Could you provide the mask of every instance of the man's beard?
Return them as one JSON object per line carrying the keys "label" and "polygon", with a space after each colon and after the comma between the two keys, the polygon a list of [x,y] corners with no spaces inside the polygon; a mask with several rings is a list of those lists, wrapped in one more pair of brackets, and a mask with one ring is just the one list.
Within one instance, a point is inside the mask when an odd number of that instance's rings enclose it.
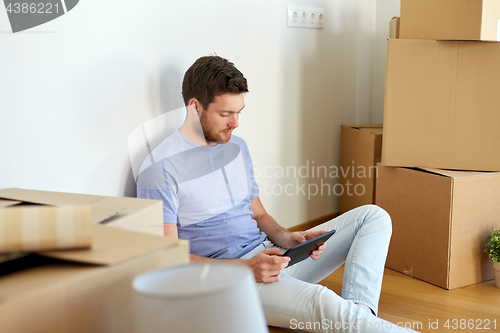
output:
{"label": "man's beard", "polygon": [[[209,124],[207,117],[205,112],[203,112],[200,118],[200,122],[203,133],[207,142],[212,143],[224,143],[228,142],[231,136],[231,135],[227,136],[227,138],[222,135],[216,128]],[[225,129],[228,130],[232,130],[230,129]]]}

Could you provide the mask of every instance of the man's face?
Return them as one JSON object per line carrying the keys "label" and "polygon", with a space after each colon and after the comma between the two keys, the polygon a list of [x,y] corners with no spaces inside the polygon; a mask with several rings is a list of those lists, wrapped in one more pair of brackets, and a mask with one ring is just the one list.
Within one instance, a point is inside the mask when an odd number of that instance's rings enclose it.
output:
{"label": "man's face", "polygon": [[207,109],[202,109],[200,116],[200,122],[206,140],[208,144],[215,143],[225,143],[229,141],[232,131],[239,126],[239,114],[244,107],[244,98],[243,94],[235,94],[227,93],[215,97],[214,101],[209,105]]}

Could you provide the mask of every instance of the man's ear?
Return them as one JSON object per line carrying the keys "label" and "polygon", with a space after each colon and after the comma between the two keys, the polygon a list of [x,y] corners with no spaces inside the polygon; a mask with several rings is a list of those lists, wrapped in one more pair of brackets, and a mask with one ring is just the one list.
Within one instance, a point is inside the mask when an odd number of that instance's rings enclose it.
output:
{"label": "man's ear", "polygon": [[193,113],[193,115],[195,115],[199,116],[199,112],[201,111],[201,105],[197,99],[195,98],[193,98],[189,101],[188,106],[189,112]]}

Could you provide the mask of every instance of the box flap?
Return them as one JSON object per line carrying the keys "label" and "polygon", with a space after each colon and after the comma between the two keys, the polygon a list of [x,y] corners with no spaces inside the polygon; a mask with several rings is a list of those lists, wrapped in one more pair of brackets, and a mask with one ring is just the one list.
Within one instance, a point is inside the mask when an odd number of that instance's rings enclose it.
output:
{"label": "box flap", "polygon": [[114,217],[117,216],[125,211],[127,206],[123,203],[117,203],[116,198],[105,197],[91,205],[92,211],[92,222],[98,224],[96,223],[101,223]]}
{"label": "box flap", "polygon": [[500,172],[486,172],[470,171],[452,170],[440,169],[428,168],[420,167],[416,169],[418,169],[422,170],[447,177],[455,179],[470,178],[485,176],[496,174],[500,173]]}
{"label": "box flap", "polygon": [[29,190],[16,188],[0,189],[0,199],[6,199],[15,200],[32,203],[51,205],[57,206],[60,205],[90,205],[105,197],[101,196],[80,194],[57,192],[34,190]]}
{"label": "box flap", "polygon": [[128,259],[147,252],[177,244],[179,240],[171,238],[151,235],[130,231],[108,226],[96,225],[92,225],[92,249],[61,251],[54,251],[40,252],[39,254],[45,256],[63,260],[92,264],[103,265],[111,265]]}
{"label": "box flap", "polygon": [[395,16],[390,20],[389,25],[389,39],[394,39],[394,38],[398,39],[399,38],[400,22],[400,18],[399,16]]}
{"label": "box flap", "polygon": [[357,129],[363,131],[371,133],[377,135],[382,135],[383,128],[383,124],[361,124],[357,125],[341,125],[343,126]]}
{"label": "box flap", "polygon": [[7,207],[8,207],[19,204],[22,202],[20,201],[8,200],[0,199],[0,209]]}
{"label": "box flap", "polygon": [[382,135],[383,133],[383,129],[381,128],[358,128],[359,130],[371,133],[375,135]]}
{"label": "box flap", "polygon": [[91,216],[91,207],[87,205],[63,206],[31,205],[27,206],[21,205],[0,209],[0,253],[19,252],[33,252],[55,250],[63,250],[87,248],[91,246],[92,241]]}
{"label": "box flap", "polygon": [[0,209],[23,202],[56,206],[71,205],[91,205],[92,213],[92,222],[96,224],[111,218],[124,211],[127,207],[125,203],[118,201],[123,198],[117,198],[101,196],[47,191],[30,190],[14,188],[0,190]]}

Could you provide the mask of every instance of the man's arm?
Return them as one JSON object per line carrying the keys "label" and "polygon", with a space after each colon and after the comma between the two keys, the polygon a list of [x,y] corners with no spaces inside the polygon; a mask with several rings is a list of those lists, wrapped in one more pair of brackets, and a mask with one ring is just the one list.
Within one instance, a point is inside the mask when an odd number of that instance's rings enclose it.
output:
{"label": "man's arm", "polygon": [[[267,213],[262,204],[259,197],[258,197],[251,201],[251,209],[253,213],[252,219],[256,220],[258,228],[265,233],[272,242],[278,246],[287,249],[294,246],[321,235],[327,232],[322,230],[314,231],[308,231],[292,232],[282,227]],[[316,250],[311,253],[311,257],[315,260],[319,259],[319,255],[325,250],[326,242]]]}
{"label": "man's arm", "polygon": [[174,238],[178,238],[178,234],[177,225],[174,223],[164,223],[163,230],[164,228],[164,236]]}
{"label": "man's arm", "polygon": [[[259,229],[264,232],[273,243],[283,248],[287,249],[297,244],[290,239],[292,232],[280,226],[267,212],[264,208],[261,202],[259,197],[258,197],[251,201],[251,209],[253,213],[252,219],[256,221]],[[301,239],[299,243],[306,241]]]}
{"label": "man's arm", "polygon": [[[255,280],[258,282],[266,283],[278,281],[283,270],[288,264],[290,258],[281,256],[281,252],[277,248],[273,249],[267,249],[252,258],[247,260],[241,259],[214,259],[192,254],[190,254],[190,262],[221,262],[241,264],[250,267],[254,273]],[[164,223],[164,235],[168,237],[178,238],[177,224]]]}

